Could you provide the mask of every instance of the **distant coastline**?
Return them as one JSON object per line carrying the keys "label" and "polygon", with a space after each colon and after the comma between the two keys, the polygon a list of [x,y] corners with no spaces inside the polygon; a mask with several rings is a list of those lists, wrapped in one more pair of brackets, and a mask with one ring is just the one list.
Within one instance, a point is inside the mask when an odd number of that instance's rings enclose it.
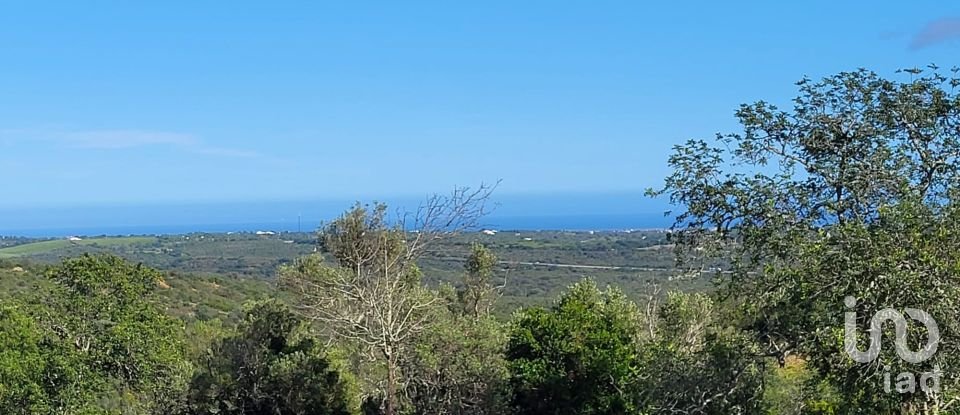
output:
{"label": "distant coastline", "polygon": [[[202,232],[254,232],[259,230],[280,232],[313,231],[324,221],[330,221],[354,205],[355,201],[340,199],[291,201],[250,201],[203,203],[136,204],[124,205],[36,207],[0,207],[0,236],[53,237],[113,235],[163,235]],[[539,195],[502,195],[491,201],[491,212],[480,224],[485,228],[508,230],[590,230],[601,231],[660,228],[670,227],[671,221],[662,214],[670,207],[663,201],[650,199],[639,192]],[[380,199],[393,208],[414,211],[421,197]]]}
{"label": "distant coastline", "polygon": [[[15,237],[48,238],[107,235],[113,236],[142,235],[170,235],[209,232],[214,233],[270,231],[275,232],[311,232],[319,228],[322,222],[315,220],[298,222],[294,220],[288,221],[231,223],[219,224],[156,224],[113,226],[77,226],[40,228],[0,229],[0,236]],[[502,230],[543,231],[618,231],[668,228],[671,222],[661,214],[597,214],[590,215],[497,216],[492,216],[483,222],[483,228]]]}

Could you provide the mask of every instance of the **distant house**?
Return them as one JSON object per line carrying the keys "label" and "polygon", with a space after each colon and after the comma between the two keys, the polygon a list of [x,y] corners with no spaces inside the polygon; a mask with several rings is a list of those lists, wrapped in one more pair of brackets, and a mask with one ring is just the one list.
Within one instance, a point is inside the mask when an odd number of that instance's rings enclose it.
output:
{"label": "distant house", "polygon": [[496,235],[497,231],[495,230],[493,230],[485,229],[480,232],[486,235],[492,235],[490,236]]}
{"label": "distant house", "polygon": [[271,231],[258,231],[254,234],[261,236],[272,236],[276,234],[275,232]]}
{"label": "distant house", "polygon": [[72,236],[68,238],[68,240],[74,242],[78,241],[82,241],[82,238],[74,236]]}

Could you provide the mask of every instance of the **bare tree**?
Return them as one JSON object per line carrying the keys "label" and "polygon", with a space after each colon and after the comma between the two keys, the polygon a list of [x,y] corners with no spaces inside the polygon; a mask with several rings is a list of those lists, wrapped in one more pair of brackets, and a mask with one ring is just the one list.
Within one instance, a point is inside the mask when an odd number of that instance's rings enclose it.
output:
{"label": "bare tree", "polygon": [[496,185],[482,185],[475,189],[461,187],[446,195],[432,195],[414,213],[402,213],[392,224],[388,219],[386,205],[363,206],[359,204],[323,229],[320,236],[323,251],[331,255],[335,263],[327,265],[320,254],[304,258],[280,270],[280,285],[296,295],[296,307],[307,316],[317,321],[335,337],[353,341],[374,351],[386,366],[385,413],[391,415],[397,412],[399,390],[402,380],[399,365],[411,339],[427,327],[430,308],[439,304],[437,296],[421,284],[419,269],[416,262],[430,245],[439,240],[478,227],[479,221],[487,212],[489,198]]}

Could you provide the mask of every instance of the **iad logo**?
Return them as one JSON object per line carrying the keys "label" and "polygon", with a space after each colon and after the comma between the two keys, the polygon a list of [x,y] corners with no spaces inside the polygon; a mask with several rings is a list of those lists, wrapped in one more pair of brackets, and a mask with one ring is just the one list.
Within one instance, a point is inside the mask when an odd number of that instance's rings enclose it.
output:
{"label": "iad logo", "polygon": [[[895,329],[895,345],[898,356],[906,362],[916,364],[921,363],[931,358],[936,353],[940,339],[939,329],[935,320],[927,312],[909,307],[904,310],[909,317],[925,325],[928,335],[926,343],[919,351],[912,351],[907,344],[907,331],[908,323],[903,314],[893,308],[886,308],[876,313],[870,320],[869,336],[870,342],[867,352],[861,351],[858,346],[857,312],[849,311],[845,313],[844,331],[845,351],[853,360],[859,363],[869,363],[875,361],[879,356],[881,349],[882,327],[885,322],[893,322]],[[941,374],[936,368],[933,372],[922,373],[920,377],[920,389],[927,393],[939,391],[939,378]],[[905,372],[897,375],[896,392],[901,393],[912,393],[916,391],[916,378],[913,373]],[[884,374],[884,388],[885,392],[892,392],[890,374],[887,370]],[[847,308],[851,310],[855,309],[857,301],[854,297],[848,296],[844,301]]]}

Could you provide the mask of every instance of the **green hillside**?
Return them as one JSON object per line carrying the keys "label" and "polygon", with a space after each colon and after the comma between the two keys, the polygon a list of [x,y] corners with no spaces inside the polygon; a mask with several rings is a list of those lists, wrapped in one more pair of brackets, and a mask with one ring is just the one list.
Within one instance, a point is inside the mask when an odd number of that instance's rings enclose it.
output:
{"label": "green hillside", "polygon": [[135,245],[145,245],[155,243],[158,239],[154,237],[137,236],[139,237],[108,237],[76,240],[67,240],[67,239],[43,241],[8,247],[0,249],[0,258],[9,258],[30,255],[37,255],[52,252],[58,250],[81,246],[94,247],[123,247]]}

